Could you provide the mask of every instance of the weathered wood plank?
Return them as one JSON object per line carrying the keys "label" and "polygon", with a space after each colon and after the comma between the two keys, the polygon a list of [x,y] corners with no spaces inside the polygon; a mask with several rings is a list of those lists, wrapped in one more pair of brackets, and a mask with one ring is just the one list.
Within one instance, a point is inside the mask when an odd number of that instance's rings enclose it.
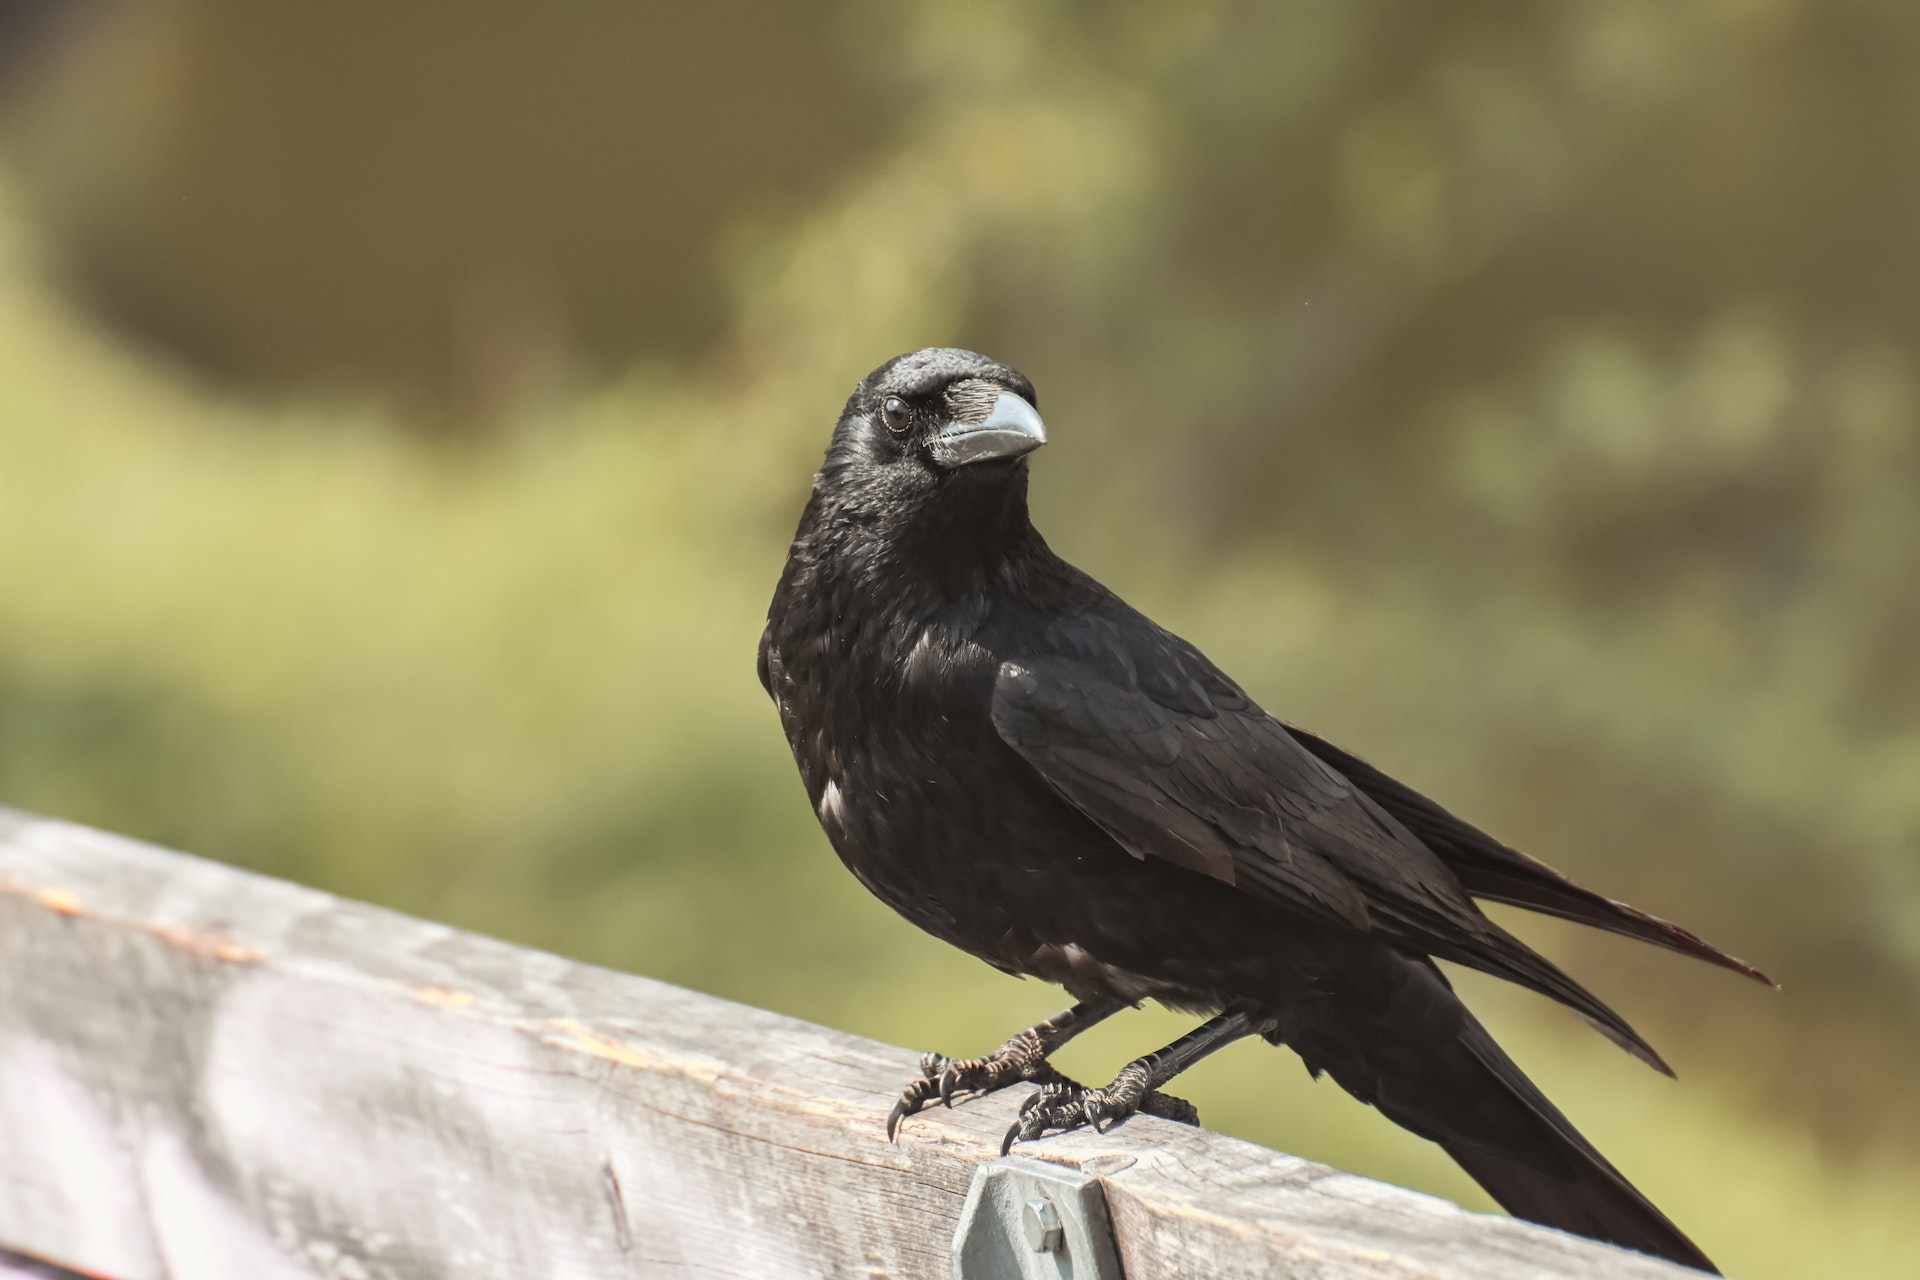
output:
{"label": "weathered wood plank", "polygon": [[[593,968],[74,826],[0,811],[0,1244],[117,1280],[613,1277],[940,1277],[974,1166],[991,1158],[1024,1090],[915,1119],[899,1146],[884,1141],[882,1121],[915,1056],[896,1048],[646,980]],[[1101,1174],[1130,1280],[1188,1276],[1338,1278],[1682,1277],[1693,1273],[1165,1122],[1138,1119],[1109,1134],[1051,1138],[1028,1153]]]}

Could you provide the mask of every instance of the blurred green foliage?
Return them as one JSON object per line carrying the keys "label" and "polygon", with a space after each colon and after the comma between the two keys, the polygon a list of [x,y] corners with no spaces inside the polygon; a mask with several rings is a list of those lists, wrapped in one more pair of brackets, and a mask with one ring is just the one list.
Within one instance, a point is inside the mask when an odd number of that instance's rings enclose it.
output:
{"label": "blurred green foliage", "polygon": [[[887,355],[937,341],[987,349],[1033,376],[1056,443],[1035,458],[1035,514],[1057,547],[1207,650],[1261,697],[1602,890],[1691,925],[1782,979],[1778,994],[1640,947],[1526,920],[1518,926],[1653,1033],[1683,1081],[1658,1080],[1540,1003],[1469,981],[1476,1002],[1576,1121],[1730,1270],[1747,1276],[1910,1275],[1920,1256],[1920,616],[1920,274],[1917,19],[1896,0],[1593,0],[1580,4],[854,4],[773,41],[803,74],[753,76],[753,57],[608,7],[565,38],[500,5],[440,48],[438,10],[409,5],[395,63],[217,0],[133,7],[70,47],[12,116],[16,177],[0,237],[0,797],[434,917],[913,1045],[976,1051],[1059,1002],[925,940],[865,896],[818,835],[751,667],[766,600],[830,421],[852,382]],[[1485,1205],[1444,1159],[1272,1054],[1242,1047],[1195,1072],[1191,1094],[1217,1128]],[[420,114],[396,93],[372,121],[363,80],[266,88],[230,73],[251,40],[420,86]],[[595,93],[625,40],[688,83],[740,86],[740,116]],[[1153,1011],[1104,1027],[1068,1060],[1095,1077],[1177,1029]],[[525,134],[478,167],[407,163],[512,118]],[[476,63],[525,73],[511,92],[433,78]],[[101,315],[200,363],[164,364],[101,331]],[[471,289],[492,298],[473,357],[461,346]],[[784,113],[796,122],[770,163],[754,126]],[[586,161],[525,167],[559,135]],[[635,343],[644,353],[612,380],[585,376]],[[159,216],[168,193],[225,200]]]}

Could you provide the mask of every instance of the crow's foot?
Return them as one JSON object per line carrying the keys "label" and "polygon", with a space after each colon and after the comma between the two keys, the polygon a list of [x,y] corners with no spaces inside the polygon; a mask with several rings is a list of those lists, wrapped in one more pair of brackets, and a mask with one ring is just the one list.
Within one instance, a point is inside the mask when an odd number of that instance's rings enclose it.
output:
{"label": "crow's foot", "polygon": [[1265,1034],[1273,1025],[1243,1010],[1222,1013],[1161,1050],[1131,1062],[1103,1089],[1089,1089],[1067,1082],[1048,1085],[1023,1103],[1018,1121],[1008,1131],[1001,1148],[1003,1156],[1016,1140],[1030,1140],[1054,1131],[1067,1131],[1086,1125],[1102,1132],[1137,1112],[1198,1126],[1198,1111],[1187,1101],[1156,1091],[1180,1073],[1215,1050],[1251,1034]]}
{"label": "crow's foot", "polygon": [[1123,1069],[1110,1085],[1095,1090],[1064,1079],[1049,1084],[1023,1102],[1019,1117],[1002,1140],[1001,1155],[1006,1155],[1014,1142],[1031,1140],[1052,1132],[1066,1132],[1086,1125],[1100,1133],[1135,1114],[1147,1114],[1194,1126],[1199,1124],[1198,1112],[1191,1102],[1148,1088],[1149,1073],[1138,1062]]}
{"label": "crow's foot", "polygon": [[1079,1087],[1053,1069],[1047,1062],[1049,1056],[1080,1032],[1127,1006],[1125,1001],[1115,998],[1088,999],[1014,1036],[1000,1048],[980,1059],[953,1060],[932,1052],[921,1058],[921,1076],[907,1084],[887,1120],[886,1133],[892,1141],[902,1120],[922,1110],[936,1095],[949,1107],[956,1096],[979,1097],[1021,1080]]}
{"label": "crow's foot", "polygon": [[1020,1081],[1037,1081],[1049,1084],[1071,1084],[1044,1060],[1048,1047],[1032,1029],[1015,1036],[999,1049],[981,1058],[956,1060],[931,1052],[922,1055],[920,1076],[907,1084],[889,1116],[886,1133],[892,1141],[902,1120],[920,1111],[936,1097],[949,1108],[955,1100],[983,1096]]}

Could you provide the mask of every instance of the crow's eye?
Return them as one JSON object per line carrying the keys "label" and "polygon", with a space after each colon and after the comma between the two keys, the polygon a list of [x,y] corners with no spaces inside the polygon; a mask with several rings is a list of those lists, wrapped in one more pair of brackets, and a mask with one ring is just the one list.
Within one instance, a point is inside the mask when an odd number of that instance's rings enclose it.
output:
{"label": "crow's eye", "polygon": [[889,428],[896,432],[904,431],[908,425],[910,413],[907,404],[899,397],[890,397],[883,403],[883,414]]}

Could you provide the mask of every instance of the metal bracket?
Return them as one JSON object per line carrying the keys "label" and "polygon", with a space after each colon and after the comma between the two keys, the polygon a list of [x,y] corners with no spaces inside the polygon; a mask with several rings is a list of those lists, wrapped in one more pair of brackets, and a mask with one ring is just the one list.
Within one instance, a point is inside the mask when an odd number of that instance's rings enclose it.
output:
{"label": "metal bracket", "polygon": [[981,1164],[976,1170],[951,1247],[955,1280],[1124,1280],[1103,1190],[1098,1178],[1079,1171],[1023,1157],[1009,1157]]}

